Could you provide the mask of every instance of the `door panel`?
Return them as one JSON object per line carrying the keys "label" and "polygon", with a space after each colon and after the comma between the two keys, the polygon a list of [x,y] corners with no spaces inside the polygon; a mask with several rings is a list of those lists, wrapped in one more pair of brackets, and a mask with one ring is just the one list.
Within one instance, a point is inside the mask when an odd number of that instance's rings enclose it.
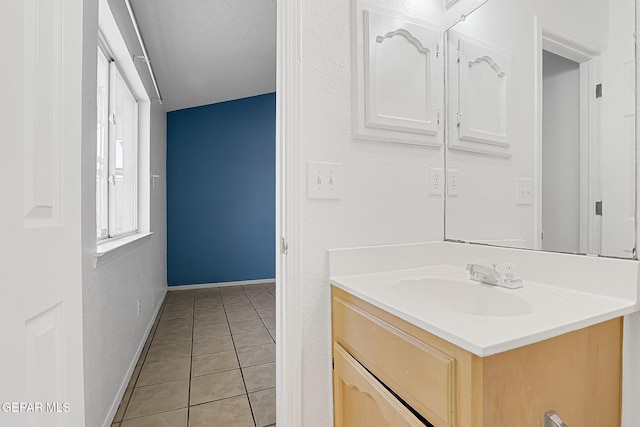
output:
{"label": "door panel", "polygon": [[0,360],[5,368],[0,371],[0,425],[23,426],[79,426],[84,424],[82,342],[82,281],[81,200],[82,80],[83,2],[79,0],[27,0],[19,2],[0,2],[0,45],[6,62],[0,74],[5,88],[0,106],[2,121],[2,154],[0,158],[0,193],[3,197],[0,212],[0,285],[2,289],[0,330],[3,340]]}
{"label": "door panel", "polygon": [[418,419],[397,399],[390,393],[352,357],[338,344],[334,344],[334,391],[335,427],[425,427],[425,424]]}

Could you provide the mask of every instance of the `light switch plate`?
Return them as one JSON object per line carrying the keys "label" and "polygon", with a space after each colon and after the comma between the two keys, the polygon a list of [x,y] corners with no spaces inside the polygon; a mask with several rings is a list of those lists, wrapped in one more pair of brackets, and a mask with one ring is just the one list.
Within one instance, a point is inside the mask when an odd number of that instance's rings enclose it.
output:
{"label": "light switch plate", "polygon": [[534,200],[534,183],[532,179],[520,178],[516,178],[516,205],[532,205]]}
{"label": "light switch plate", "polygon": [[337,163],[315,162],[308,162],[308,199],[342,199],[342,164]]}

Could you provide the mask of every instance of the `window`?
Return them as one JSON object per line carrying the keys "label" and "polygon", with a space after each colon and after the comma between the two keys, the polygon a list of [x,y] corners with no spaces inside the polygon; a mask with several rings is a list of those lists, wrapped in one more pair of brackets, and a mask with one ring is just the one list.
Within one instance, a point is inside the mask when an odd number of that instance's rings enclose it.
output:
{"label": "window", "polygon": [[97,101],[97,146],[96,169],[96,230],[98,240],[118,237],[137,232],[138,180],[138,120],[139,116],[138,103],[115,61],[108,56],[100,46],[98,50]]}

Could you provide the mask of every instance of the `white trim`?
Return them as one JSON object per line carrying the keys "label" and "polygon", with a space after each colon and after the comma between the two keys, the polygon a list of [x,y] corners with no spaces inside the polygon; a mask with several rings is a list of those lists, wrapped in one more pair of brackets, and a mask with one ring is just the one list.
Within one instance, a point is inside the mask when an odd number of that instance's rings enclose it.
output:
{"label": "white trim", "polygon": [[255,280],[239,281],[226,282],[208,283],[202,284],[180,285],[168,285],[167,289],[172,291],[181,290],[198,289],[213,288],[235,286],[240,286],[258,284],[271,284],[276,282],[276,279],[259,279]]}
{"label": "white trim", "polygon": [[487,149],[472,147],[474,146],[468,146],[453,142],[448,145],[448,149],[454,150],[482,155],[508,159],[512,157],[512,154],[508,152],[499,152]]}
{"label": "white trim", "polygon": [[540,25],[542,40],[542,49],[578,63],[587,62],[600,55],[600,53],[586,46],[580,44],[553,32]]}
{"label": "white trim", "polygon": [[99,24],[100,39],[106,44],[108,52],[113,56],[109,59],[115,60],[123,75],[126,76],[127,82],[134,96],[139,100],[150,101],[150,98],[147,92],[127,47],[107,0],[99,0]]}
{"label": "white trim", "polygon": [[535,93],[534,104],[535,109],[534,118],[534,202],[534,222],[533,239],[534,245],[533,249],[538,250],[542,250],[542,154],[541,150],[542,144],[542,94],[543,88],[542,84],[543,62],[542,44],[543,42],[542,27],[538,15],[534,15],[533,19],[534,29],[534,52],[533,52],[535,72],[537,77],[534,80],[534,89]]}
{"label": "white trim", "polygon": [[98,242],[96,251],[93,253],[94,259],[94,269],[100,263],[131,249],[136,246],[136,242],[141,243],[153,234],[153,232],[143,233],[137,233],[131,234],[121,237],[106,239]]}
{"label": "white trim", "polygon": [[[276,344],[276,404],[277,424],[283,426],[302,426],[302,325],[301,298],[303,281],[302,268],[302,241],[301,237],[303,178],[300,138],[302,109],[301,94],[301,2],[294,0],[277,0],[277,57],[276,102],[276,278],[276,318],[278,337]],[[288,248],[285,255],[282,250],[282,239],[286,240]]]}
{"label": "white trim", "polygon": [[102,427],[110,427],[114,421],[114,419],[121,401],[125,393],[132,376],[150,333],[157,318],[166,296],[166,292],[160,299],[153,315],[146,329],[146,331],[133,358],[124,380],[115,398],[104,422]]}
{"label": "white trim", "polygon": [[430,147],[438,149],[442,147],[442,143],[430,141],[426,141],[421,142],[415,141],[409,141],[398,138],[372,135],[365,134],[355,133],[353,137],[355,141],[380,142],[390,142],[411,145]]}

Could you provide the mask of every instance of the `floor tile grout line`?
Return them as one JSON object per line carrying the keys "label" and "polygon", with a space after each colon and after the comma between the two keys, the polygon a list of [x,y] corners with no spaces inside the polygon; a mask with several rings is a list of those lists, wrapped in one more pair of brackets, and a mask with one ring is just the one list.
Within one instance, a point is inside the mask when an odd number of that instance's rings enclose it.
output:
{"label": "floor tile grout line", "polygon": [[[206,376],[213,375],[221,373],[229,372],[240,369],[241,368],[234,368],[230,369],[225,369],[212,372],[210,372],[198,375],[192,375],[192,378],[198,378]],[[209,353],[212,354],[219,354],[223,352],[219,352],[217,353]],[[199,357],[201,356],[196,356]]]}
{"label": "floor tile grout line", "polygon": [[243,396],[246,396],[247,392],[236,395],[220,398],[215,399],[210,401],[203,402],[194,404],[189,406],[189,408],[205,405],[230,399]]}
{"label": "floor tile grout line", "polygon": [[[207,404],[210,403],[244,395],[246,397],[250,407],[252,418],[254,423],[254,427],[256,426],[256,423],[247,390],[246,381],[245,383],[244,377],[235,345],[231,331],[230,323],[226,314],[226,309],[224,315],[225,313],[226,324],[229,329],[229,335],[232,341],[233,346],[233,350],[236,356],[236,359],[238,363],[238,369],[240,372],[243,383],[244,389],[244,393],[237,396],[226,397],[221,399],[211,400],[213,401],[202,402],[195,405],[191,405],[189,401],[189,407]],[[223,310],[224,310],[224,299],[220,293],[221,298]],[[219,371],[222,372],[228,372],[233,370]],[[225,334],[220,336],[226,336]],[[215,353],[209,353],[214,355]],[[193,375],[190,376],[193,378]],[[209,374],[205,374],[204,376]],[[194,323],[195,325],[195,318]],[[193,361],[193,355],[192,358]]]}
{"label": "floor tile grout line", "polygon": [[[240,360],[238,354],[238,350],[236,346],[233,334],[231,334],[231,337],[236,355],[237,360],[245,391],[246,396],[249,406],[254,425],[254,427],[257,427],[256,415],[255,415],[253,406],[250,399],[246,381],[244,376],[244,372],[241,366]],[[229,325],[230,334],[231,330],[230,323],[227,316],[227,320]],[[243,288],[241,288],[243,292],[246,297],[246,293]],[[226,316],[226,309],[225,314]]]}
{"label": "floor tile grout line", "polygon": [[[267,331],[268,331],[268,329],[263,319],[259,314],[253,302],[249,296],[247,295],[251,304],[258,315],[259,319]],[[264,365],[264,364],[260,364],[256,365],[252,366],[257,366]],[[275,344],[275,340],[271,337],[274,344]],[[257,390],[253,392],[262,391],[264,390],[258,390]],[[265,364],[273,363],[275,362],[269,362]],[[266,388],[268,389],[263,389],[265,390],[269,390],[271,388]],[[257,421],[256,424],[257,427],[262,427],[257,425]],[[262,285],[265,290],[266,288]],[[269,331],[269,335],[271,335]],[[273,388],[275,389],[275,385]],[[275,295],[274,298],[275,300]]]}
{"label": "floor tile grout line", "polygon": [[187,415],[186,426],[189,426],[190,422],[191,394],[192,379],[193,359],[194,340],[195,328],[195,311],[197,291],[194,295],[192,317],[192,323],[191,346],[190,357],[189,378],[189,382],[187,400]]}
{"label": "floor tile grout line", "polygon": [[187,406],[187,427],[190,425],[191,403],[191,390],[193,374],[193,358],[195,338],[195,320],[196,312],[197,290],[194,294],[193,312],[192,323],[192,332],[191,349],[190,358],[189,381],[188,397]]}
{"label": "floor tile grout line", "polygon": [[185,407],[176,408],[172,409],[164,410],[150,414],[142,415],[126,419],[127,420],[123,419],[120,423],[124,423],[125,421],[129,421],[138,419],[148,417],[159,414],[164,414],[170,412],[177,411],[183,409],[187,409],[187,413],[189,407],[187,406]]}
{"label": "floor tile grout line", "polygon": [[[249,297],[248,297],[250,302],[256,313],[258,313],[259,319],[267,330],[268,331],[269,329],[264,322],[263,318],[260,316],[255,306]],[[271,336],[273,343],[275,343],[275,339]],[[269,331],[269,335],[271,335],[270,333]],[[263,286],[264,288],[264,285]],[[246,292],[245,293],[246,295]],[[275,297],[274,298],[275,300]]]}

